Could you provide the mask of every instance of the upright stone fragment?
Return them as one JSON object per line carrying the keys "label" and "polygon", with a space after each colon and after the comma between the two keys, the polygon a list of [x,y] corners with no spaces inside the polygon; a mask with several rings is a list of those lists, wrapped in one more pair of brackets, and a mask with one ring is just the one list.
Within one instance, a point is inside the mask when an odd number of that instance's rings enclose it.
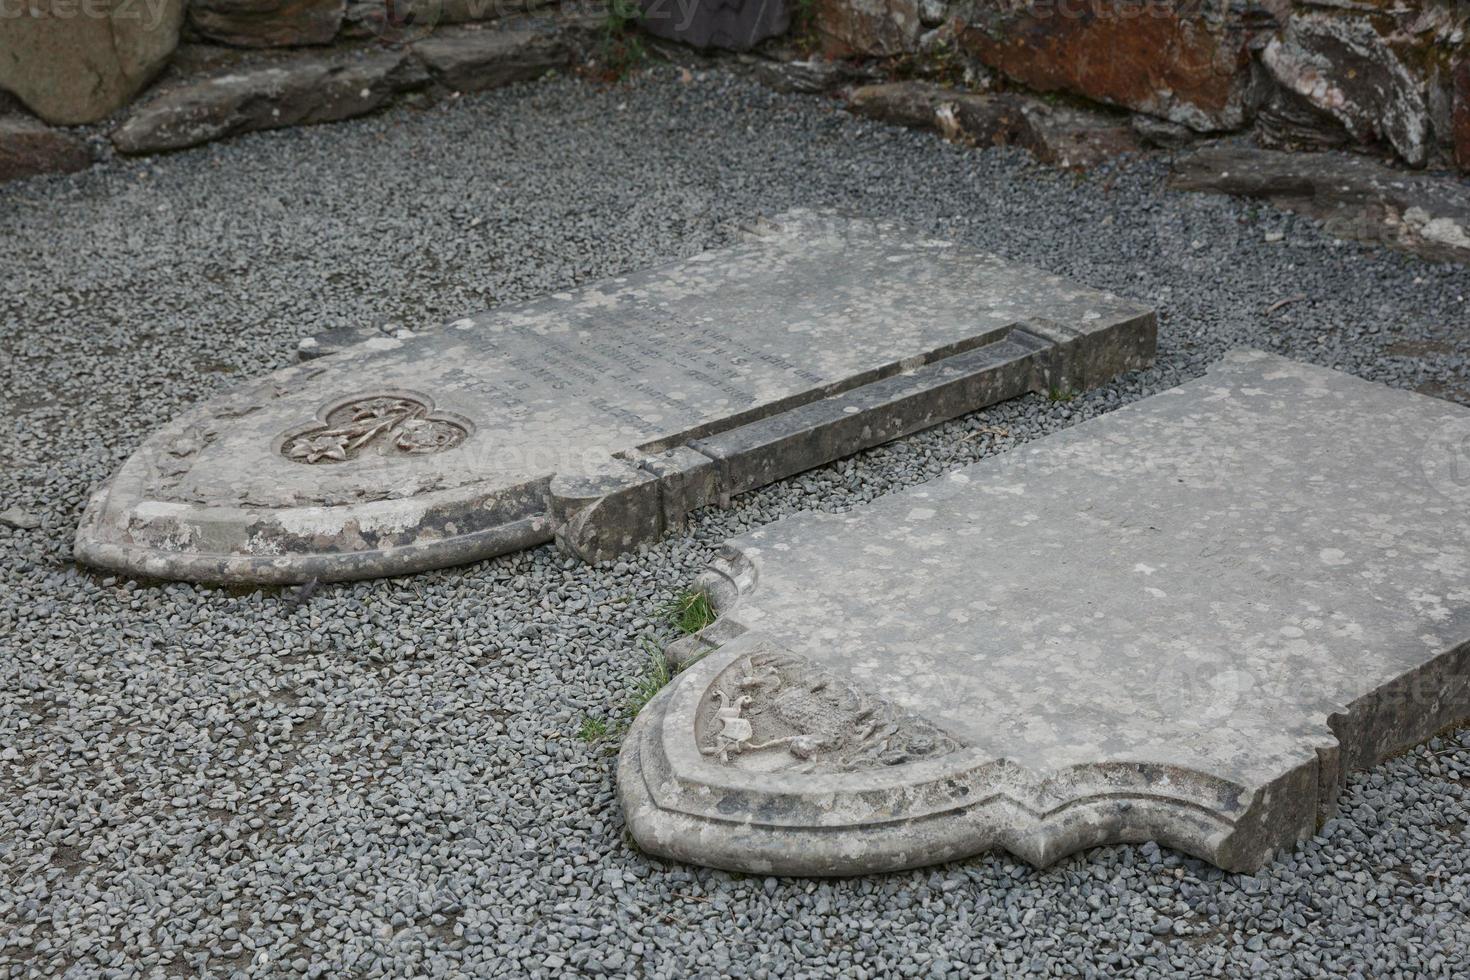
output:
{"label": "upright stone fragment", "polygon": [[0,182],[49,173],[68,173],[87,168],[93,161],[92,152],[84,142],[69,133],[49,127],[34,119],[25,116],[0,114]]}
{"label": "upright stone fragment", "polygon": [[473,560],[553,540],[586,559],[608,558],[661,534],[688,511],[1028,390],[1087,387],[1151,360],[1155,320],[1147,308],[997,258],[881,224],[797,213],[757,227],[749,241],[666,266],[457,321],[442,330],[407,338],[385,337],[280,372],[206,402],[151,436],[91,501],[77,537],[77,556],[86,562],[152,577],[283,582],[396,574]]}
{"label": "upright stone fragment", "polygon": [[1250,871],[1313,832],[1331,811],[1349,770],[1370,765],[1470,715],[1470,410],[1256,352],[1237,352],[1194,382],[846,514],[802,514],[732,541],[701,582],[720,618],[670,653],[689,666],[637,717],[621,751],[617,781],[628,824],[641,847],[659,855],[753,873],[856,874],[938,863],[999,846],[1041,866],[1086,846],[1153,839],[1233,870]]}

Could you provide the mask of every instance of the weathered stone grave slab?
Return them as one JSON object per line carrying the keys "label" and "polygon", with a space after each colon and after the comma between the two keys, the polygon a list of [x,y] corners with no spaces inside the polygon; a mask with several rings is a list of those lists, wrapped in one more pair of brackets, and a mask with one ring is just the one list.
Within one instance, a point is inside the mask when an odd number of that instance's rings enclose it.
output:
{"label": "weathered stone grave slab", "polygon": [[1308,834],[1331,809],[1349,769],[1371,765],[1470,713],[1470,410],[1260,353],[1235,352],[1202,379],[844,515],[802,514],[730,542],[702,582],[721,618],[670,651],[691,665],[637,717],[620,753],[618,787],[630,828],[642,848],[663,856],[756,873],[857,874],[942,862],[998,846],[1041,866],[1088,845],[1153,839],[1233,870],[1252,870]]}
{"label": "weathered stone grave slab", "polygon": [[878,223],[798,213],[756,226],[748,241],[668,266],[460,320],[427,335],[379,338],[269,376],[199,405],[148,439],[91,501],[77,536],[78,559],[148,577],[285,582],[397,574],[469,561],[552,540],[588,559],[609,557],[655,537],[698,507],[1026,391],[1085,387],[1150,361],[1156,340],[1154,315],[1142,306],[980,253]]}

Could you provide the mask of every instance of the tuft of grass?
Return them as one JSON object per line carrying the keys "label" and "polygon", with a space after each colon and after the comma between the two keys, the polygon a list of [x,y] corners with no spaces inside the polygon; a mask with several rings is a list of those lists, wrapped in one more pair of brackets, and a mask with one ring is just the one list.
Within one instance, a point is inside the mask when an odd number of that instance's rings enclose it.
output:
{"label": "tuft of grass", "polygon": [[1063,403],[1068,402],[1077,397],[1078,392],[1069,388],[1066,389],[1062,388],[1054,387],[1049,390],[1048,395],[1049,401],[1053,403]]}
{"label": "tuft of grass", "polygon": [[628,704],[627,715],[630,720],[638,714],[673,678],[677,671],[672,668],[662,650],[645,639],[644,646],[649,656],[649,661],[643,674],[636,683]]}
{"label": "tuft of grass", "polygon": [[690,590],[682,593],[663,610],[663,614],[681,634],[690,635],[697,633],[713,623],[717,617],[706,593]]}
{"label": "tuft of grass", "polygon": [[788,31],[787,38],[793,41],[798,51],[804,56],[809,57],[821,49],[821,39],[817,29],[816,0],[795,0]]}
{"label": "tuft of grass", "polygon": [[585,716],[578,732],[578,737],[585,742],[591,744],[606,738],[611,730],[609,723],[605,719]]}
{"label": "tuft of grass", "polygon": [[599,59],[604,66],[604,80],[608,82],[619,81],[648,60],[648,54],[638,34],[638,27],[642,12],[638,0],[610,0],[602,30]]}
{"label": "tuft of grass", "polygon": [[632,721],[645,706],[667,686],[682,669],[697,661],[699,656],[677,667],[671,664],[661,649],[645,638],[641,641],[648,658],[643,672],[636,681],[626,703],[623,716],[611,722],[603,718],[584,716],[577,734],[581,740],[591,745],[608,740],[621,741]]}

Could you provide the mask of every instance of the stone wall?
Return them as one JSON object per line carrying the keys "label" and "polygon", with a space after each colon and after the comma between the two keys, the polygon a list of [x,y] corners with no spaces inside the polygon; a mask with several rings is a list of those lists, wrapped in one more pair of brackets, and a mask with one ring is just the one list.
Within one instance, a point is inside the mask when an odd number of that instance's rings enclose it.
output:
{"label": "stone wall", "polygon": [[0,89],[9,92],[41,119],[56,124],[97,123],[125,106],[164,71],[177,49],[221,47],[235,50],[296,49],[358,43],[406,44],[448,26],[502,20],[546,5],[551,0],[0,0]]}
{"label": "stone wall", "polygon": [[1366,146],[1395,156],[1411,166],[1452,165],[1470,171],[1470,5],[1449,0],[949,0],[815,0],[815,29],[824,50],[831,55],[932,58],[941,52],[973,59],[1007,82],[1041,92],[1060,92],[1165,120],[1204,134],[1252,128],[1266,145],[1284,149]]}
{"label": "stone wall", "polygon": [[554,5],[548,0],[0,0],[0,181],[88,167],[106,143],[122,154],[143,154],[178,149],[247,131],[334,121],[369,112],[398,99],[422,100],[505,85],[576,65],[588,66],[606,51],[610,22],[607,7],[579,0]]}
{"label": "stone wall", "polygon": [[[960,92],[1065,93],[1079,109],[1089,104],[1132,113],[1137,131],[1191,135],[1251,132],[1272,149],[1365,149],[1415,167],[1470,168],[1470,4],[1448,0],[700,0],[711,18],[792,28],[791,34],[734,58],[759,61],[755,77],[805,91],[908,75],[929,76]],[[275,0],[0,0],[0,178],[74,167],[87,158],[74,131],[37,129],[36,118],[61,126],[107,122],[108,137],[123,152],[157,152],[255,128],[325,121],[372,110],[402,94],[484,88],[595,59],[630,0]],[[721,46],[721,31],[699,28],[684,34],[650,23],[653,33]],[[685,14],[689,0],[642,0]],[[759,18],[739,8],[761,4]]]}

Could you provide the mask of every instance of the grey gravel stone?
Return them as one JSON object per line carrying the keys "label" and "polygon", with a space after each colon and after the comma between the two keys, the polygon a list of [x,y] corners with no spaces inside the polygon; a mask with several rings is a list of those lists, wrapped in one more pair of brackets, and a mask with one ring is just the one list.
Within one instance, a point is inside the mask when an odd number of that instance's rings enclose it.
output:
{"label": "grey gravel stone", "polygon": [[[652,977],[921,976],[943,959],[955,975],[1025,971],[1092,976],[1245,975],[1258,957],[1268,976],[1462,976],[1470,959],[1470,731],[1454,730],[1349,781],[1338,816],[1292,853],[1253,876],[1229,875],[1165,849],[1116,845],[1065,859],[1043,873],[997,854],[921,871],[825,883],[747,878],[648,860],[629,846],[614,798],[610,754],[575,737],[586,715],[621,725],[650,643],[672,638],[660,612],[727,538],[802,509],[846,509],[1196,377],[1228,347],[1255,346],[1393,385],[1467,400],[1469,269],[1332,239],[1307,218],[1224,197],[1164,193],[1164,167],[1143,159],[1079,175],[1046,169],[1016,150],[970,150],[846,114],[826,99],[778,95],[718,73],[663,71],[604,89],[561,78],[321,127],[258,133],[161,158],[113,160],[79,174],[0,186],[0,237],[8,248],[1,309],[0,502],[43,516],[43,531],[0,533],[0,976],[282,976],[299,960],[317,975],[559,976],[620,951],[625,971]],[[389,320],[415,331],[467,312],[693,254],[730,240],[734,221],[758,210],[854,205],[1158,307],[1162,318],[1157,365],[1070,400],[1030,395],[735,498],[732,510],[700,512],[686,532],[616,562],[583,566],[546,547],[460,569],[293,594],[139,582],[78,570],[68,553],[86,491],[178,411],[263,369],[291,364],[300,337]],[[1188,925],[1188,934],[1153,935],[1160,915]]]}
{"label": "grey gravel stone", "polygon": [[40,519],[32,513],[13,507],[0,512],[0,523],[13,528],[28,530],[37,529],[41,524]]}

